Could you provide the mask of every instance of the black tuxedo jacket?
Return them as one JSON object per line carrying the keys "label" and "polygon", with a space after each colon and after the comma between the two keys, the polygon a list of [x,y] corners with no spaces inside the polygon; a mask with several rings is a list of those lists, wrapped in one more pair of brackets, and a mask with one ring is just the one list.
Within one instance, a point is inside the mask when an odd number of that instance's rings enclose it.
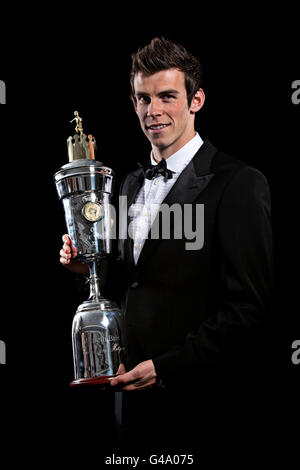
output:
{"label": "black tuxedo jacket", "polygon": [[[119,241],[120,254],[124,266],[127,285],[125,304],[125,334],[128,369],[143,361],[152,358],[157,373],[164,383],[172,383],[184,375],[196,380],[245,363],[251,361],[253,346],[257,344],[270,313],[272,282],[272,237],[270,219],[270,195],[267,181],[259,171],[217,149],[206,139],[202,146],[181,174],[163,202],[169,205],[176,204],[191,204],[195,223],[196,204],[204,204],[204,243],[202,248],[197,250],[187,250],[184,235],[181,240],[174,237],[174,219],[170,239],[146,239],[136,266],[133,259],[133,242],[131,238]],[[143,182],[142,168],[127,175],[121,187],[120,194],[127,197],[128,207],[132,204]]]}

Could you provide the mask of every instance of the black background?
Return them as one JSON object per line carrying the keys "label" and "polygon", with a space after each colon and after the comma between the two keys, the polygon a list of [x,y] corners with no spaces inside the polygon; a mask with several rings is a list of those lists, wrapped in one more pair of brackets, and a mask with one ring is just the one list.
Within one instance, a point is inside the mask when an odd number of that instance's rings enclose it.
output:
{"label": "black background", "polygon": [[[288,450],[283,453],[287,459],[295,448],[296,424],[299,419],[299,385],[300,367],[291,363],[292,341],[300,338],[298,296],[298,175],[300,106],[291,103],[292,82],[300,77],[297,39],[297,12],[287,7],[263,11],[255,5],[206,12],[200,4],[184,12],[181,5],[172,5],[164,12],[159,6],[116,7],[114,11],[97,13],[87,7],[74,9],[73,14],[64,14],[55,8],[40,13],[32,20],[33,11],[18,8],[18,23],[12,14],[7,18],[13,26],[2,35],[3,52],[0,75],[7,88],[7,104],[0,107],[1,131],[2,228],[1,233],[3,287],[0,320],[0,337],[7,345],[7,365],[0,365],[2,416],[2,443],[10,443],[22,459],[35,459],[37,449],[44,451],[44,457],[58,463],[60,451],[74,464],[81,457],[92,459],[97,455],[100,467],[113,444],[114,437],[109,420],[110,400],[94,391],[75,392],[67,385],[73,377],[73,368],[70,330],[74,312],[81,299],[73,274],[60,266],[58,253],[65,228],[63,210],[54,186],[53,175],[67,160],[66,138],[73,133],[74,126],[69,123],[76,108],[83,118],[83,128],[97,138],[97,158],[114,169],[117,175],[117,187],[125,174],[136,167],[136,162],[149,153],[150,147],[142,133],[130,99],[129,75],[132,53],[158,35],[180,42],[200,59],[204,67],[206,102],[196,121],[196,127],[202,137],[208,137],[214,145],[261,170],[268,179],[272,194],[275,255],[275,300],[273,333],[270,338],[269,357],[272,381],[266,389],[254,383],[255,394],[240,399],[242,404],[256,410],[258,429],[260,417],[265,416],[265,440],[271,439],[272,447],[265,446],[267,457],[279,457],[282,440],[287,436]],[[245,421],[244,433],[248,452],[256,455],[252,432]],[[234,460],[237,450],[234,444],[228,456]],[[239,412],[232,408],[232,417]],[[199,442],[199,453],[204,452]]]}

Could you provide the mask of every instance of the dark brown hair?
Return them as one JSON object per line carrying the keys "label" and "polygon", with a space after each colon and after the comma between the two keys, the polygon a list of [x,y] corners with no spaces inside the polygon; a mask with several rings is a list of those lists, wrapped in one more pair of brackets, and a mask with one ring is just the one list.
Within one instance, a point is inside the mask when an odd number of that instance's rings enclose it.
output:
{"label": "dark brown hair", "polygon": [[197,58],[196,58],[181,45],[164,38],[155,37],[149,44],[144,47],[139,49],[136,53],[132,54],[132,65],[130,79],[132,98],[135,102],[134,78],[137,73],[141,72],[143,75],[148,76],[160,71],[175,68],[185,73],[185,84],[187,95],[188,105],[189,107],[195,94],[202,85],[203,77],[203,70],[201,65]]}

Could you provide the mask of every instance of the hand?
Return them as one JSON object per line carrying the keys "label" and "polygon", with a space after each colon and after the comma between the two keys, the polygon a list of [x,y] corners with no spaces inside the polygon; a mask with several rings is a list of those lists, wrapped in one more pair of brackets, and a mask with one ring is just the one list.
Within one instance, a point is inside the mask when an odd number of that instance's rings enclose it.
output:
{"label": "hand", "polygon": [[139,390],[151,387],[155,385],[157,376],[154,365],[152,360],[148,360],[143,362],[142,362],[130,371],[126,373],[126,370],[123,364],[120,365],[118,372],[119,375],[113,378],[110,383],[112,387],[117,385],[122,386],[122,390],[126,391]]}
{"label": "hand", "polygon": [[88,274],[88,268],[87,264],[81,263],[73,259],[77,257],[77,250],[69,236],[65,233],[62,238],[64,243],[62,248],[60,251],[60,263],[65,266],[73,272],[80,274]]}

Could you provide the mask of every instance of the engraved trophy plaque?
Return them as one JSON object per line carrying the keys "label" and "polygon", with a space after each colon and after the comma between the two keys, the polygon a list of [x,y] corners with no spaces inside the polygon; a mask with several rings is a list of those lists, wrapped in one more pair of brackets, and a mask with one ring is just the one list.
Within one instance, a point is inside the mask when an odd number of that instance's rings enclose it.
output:
{"label": "engraved trophy plaque", "polygon": [[122,332],[123,316],[122,312],[114,302],[106,299],[101,295],[100,290],[98,271],[98,263],[111,253],[111,207],[110,202],[113,189],[114,177],[113,170],[105,166],[100,162],[95,160],[96,140],[91,134],[87,136],[83,133],[82,120],[78,111],[74,111],[75,118],[71,121],[76,121],[75,135],[67,139],[69,163],[64,165],[54,176],[55,183],[59,198],[63,204],[68,234],[77,250],[77,260],[88,264],[90,274],[89,278],[90,294],[88,300],[79,305],[72,324],[72,341],[75,377],[70,386],[81,385],[101,384],[105,386],[117,372],[122,359]]}

